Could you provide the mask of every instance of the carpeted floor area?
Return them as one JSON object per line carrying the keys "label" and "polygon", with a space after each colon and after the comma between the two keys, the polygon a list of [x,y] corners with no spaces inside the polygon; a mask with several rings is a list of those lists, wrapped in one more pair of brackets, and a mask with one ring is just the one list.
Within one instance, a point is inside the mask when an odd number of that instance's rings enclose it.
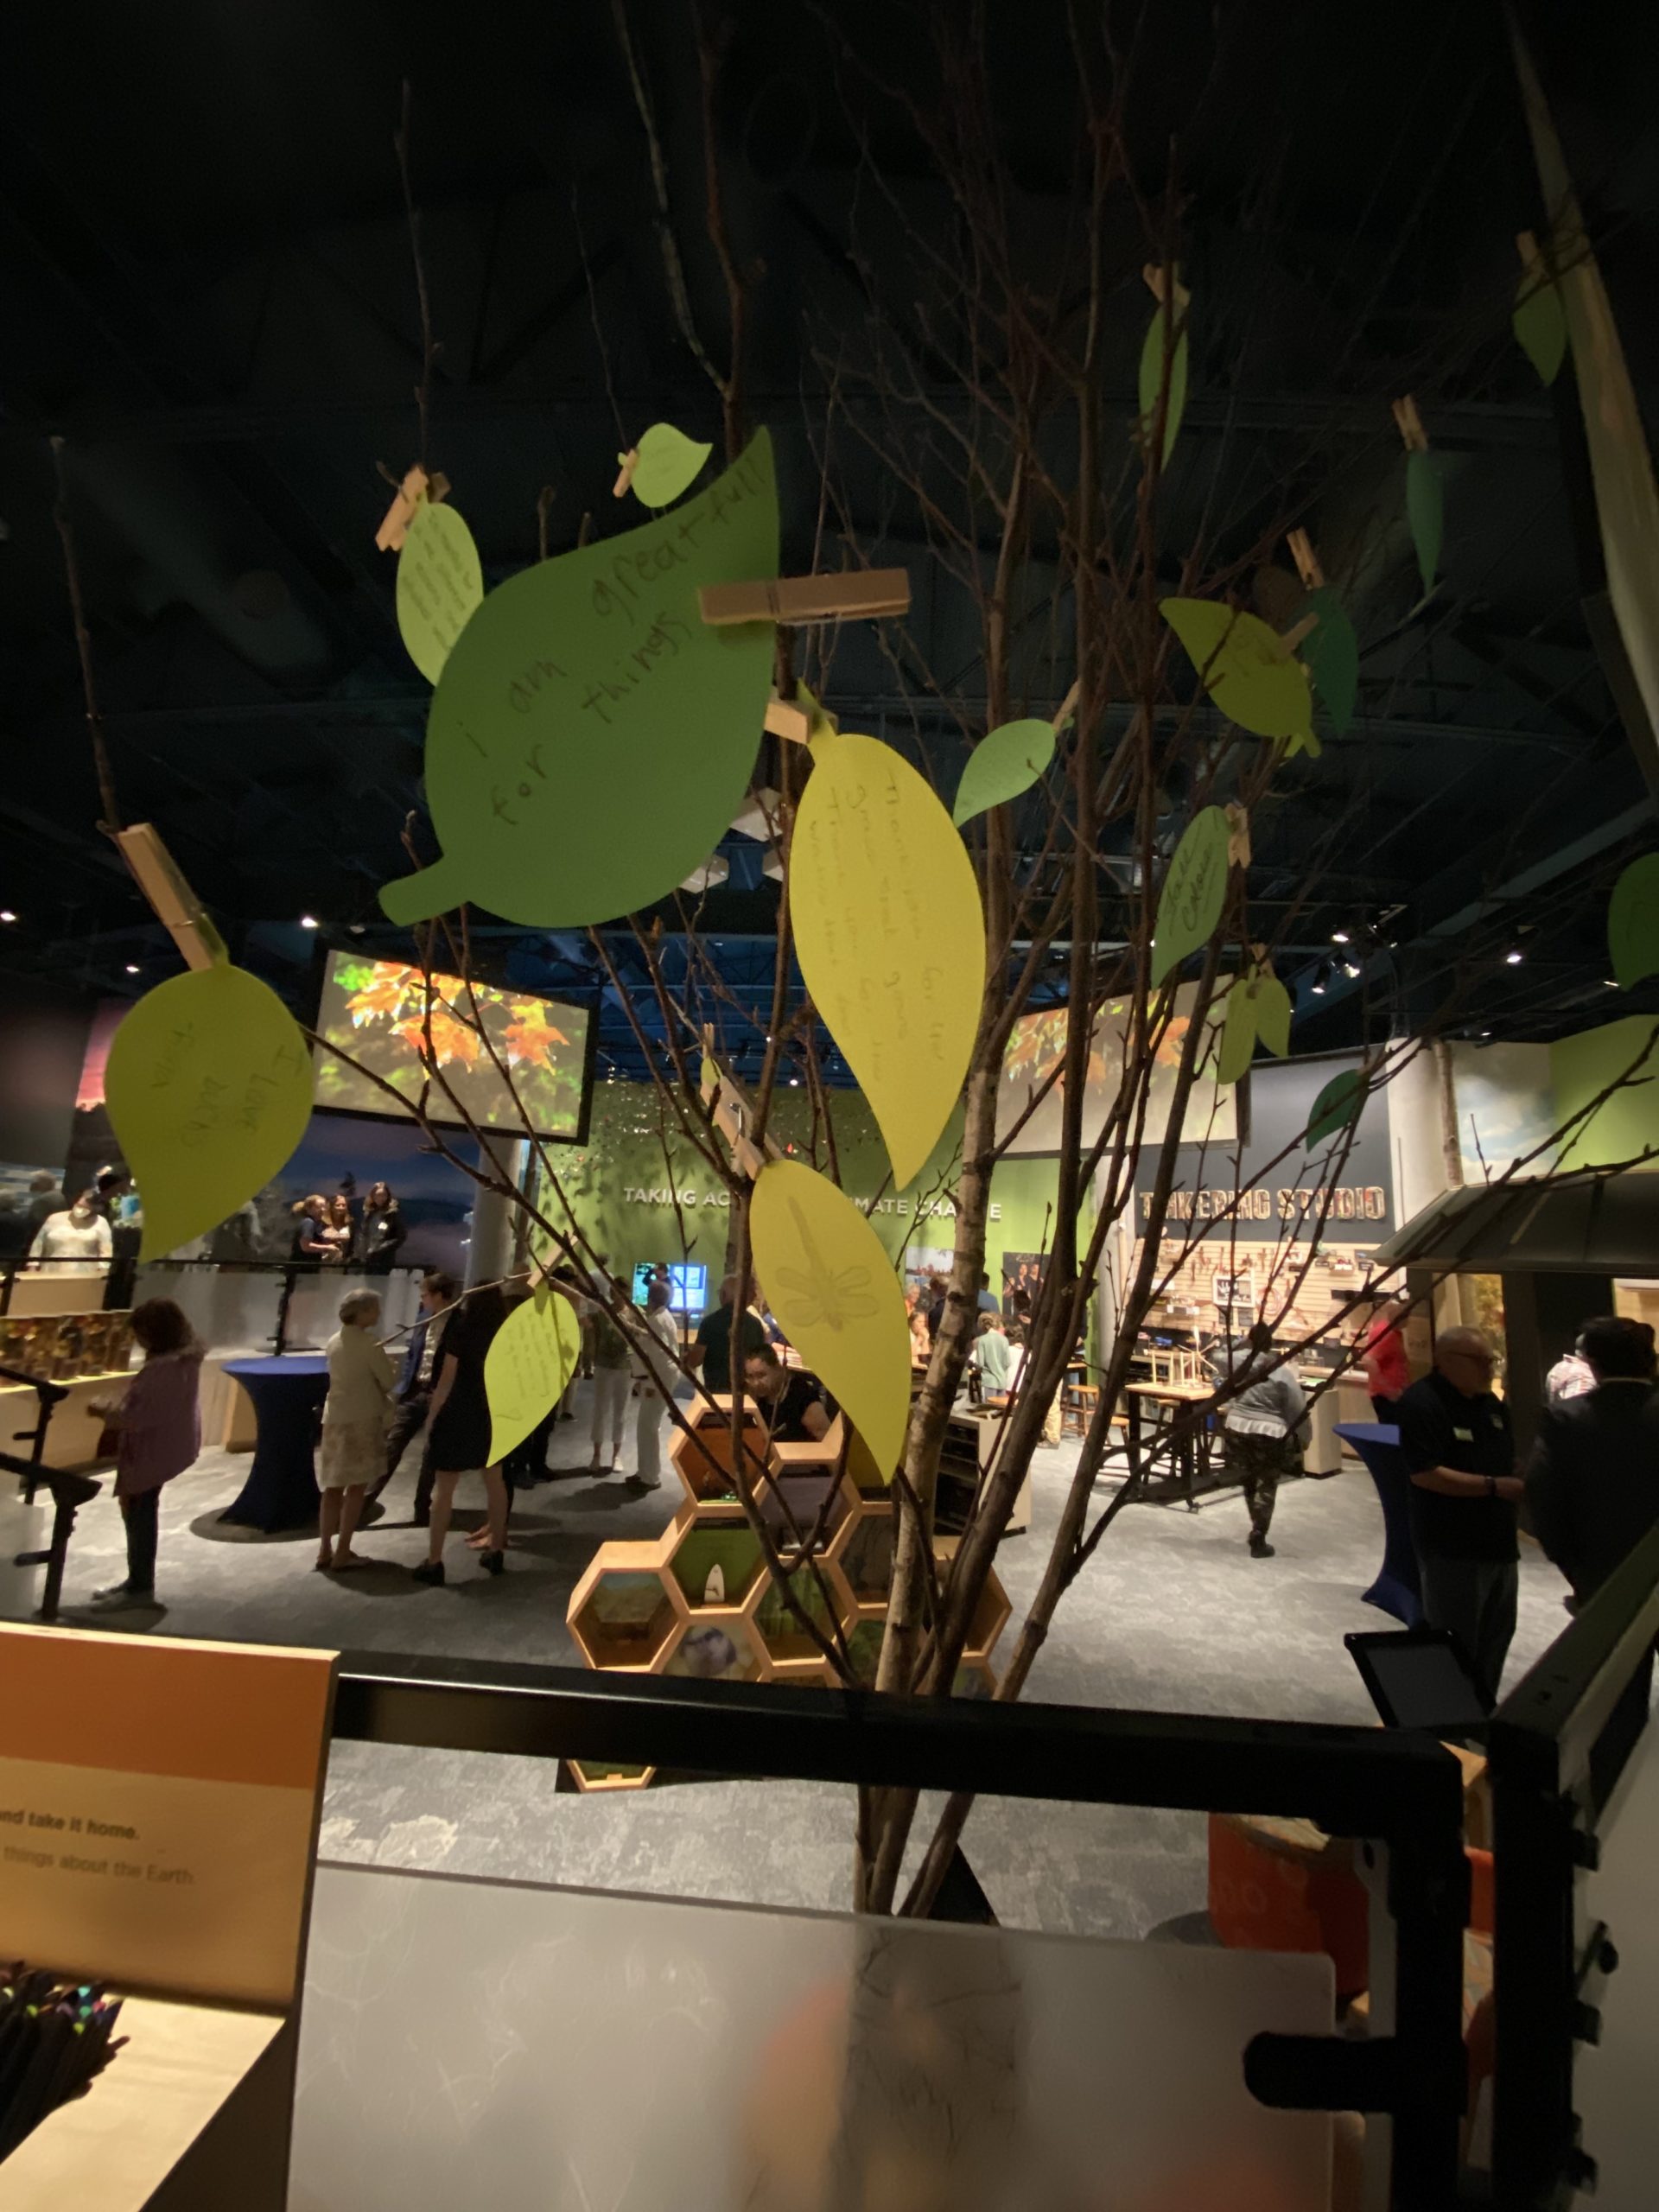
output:
{"label": "carpeted floor area", "polygon": [[[550,1480],[524,1496],[505,1575],[485,1578],[452,1538],[452,1581],[434,1591],[409,1579],[426,1538],[408,1524],[413,1467],[388,1491],[382,1516],[359,1540],[378,1565],[340,1579],[314,1573],[311,1535],[265,1537],[216,1521],[246,1476],[246,1457],[211,1451],[164,1495],[156,1608],[92,1611],[86,1601],[124,1567],[119,1516],[106,1499],[84,1510],[72,1550],[64,1618],[139,1632],[576,1663],[563,1617],[574,1583],[603,1538],[652,1535],[672,1510],[673,1492],[644,1493],[588,1472],[586,1418],[556,1428]],[[1126,1510],[1065,1602],[1034,1674],[1030,1694],[1055,1701],[1258,1717],[1369,1723],[1371,1707],[1341,1643],[1346,1630],[1388,1624],[1359,1600],[1382,1556],[1381,1517],[1367,1477],[1357,1469],[1325,1482],[1288,1484],[1281,1493],[1271,1561],[1249,1559],[1242,1498],[1226,1492],[1195,1513],[1146,1505]],[[341,1744],[333,1753],[322,1838],[324,1857],[833,1910],[849,1898],[851,1793],[823,1785],[718,1783],[597,1798],[556,1793],[550,1763]],[[1205,1837],[1199,1815],[988,1801],[976,1807],[965,1841],[976,1873],[1006,1923],[1046,1930],[1133,1936],[1204,1909]],[[1005,1543],[999,1565],[1019,1617],[1039,1577],[1076,1447],[1069,1445],[1039,1452],[1031,1532]],[[1528,1545],[1511,1682],[1564,1625],[1560,1578]],[[0,1518],[3,1557],[44,1535],[44,1512],[26,1516],[8,1494]],[[33,1604],[33,1582],[0,1568],[0,1613],[23,1618]]]}

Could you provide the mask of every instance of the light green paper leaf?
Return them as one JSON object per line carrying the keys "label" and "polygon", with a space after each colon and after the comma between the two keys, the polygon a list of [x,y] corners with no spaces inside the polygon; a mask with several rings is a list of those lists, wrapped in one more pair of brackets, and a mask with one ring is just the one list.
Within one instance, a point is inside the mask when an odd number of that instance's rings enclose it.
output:
{"label": "light green paper leaf", "polygon": [[1545,387],[1552,386],[1564,359],[1568,335],[1564,305],[1558,285],[1538,270],[1529,270],[1522,279],[1517,292],[1512,319],[1514,334]]}
{"label": "light green paper leaf", "polygon": [[641,504],[654,509],[665,508],[691,485],[710,456],[713,445],[691,440],[671,423],[654,423],[641,435],[637,447],[638,459],[630,487]]}
{"label": "light green paper leaf", "polygon": [[779,520],[771,443],[762,429],[737,462],[698,498],[640,527],[531,567],[490,592],[448,656],[428,716],[425,790],[442,857],[429,868],[385,887],[380,903],[392,921],[409,925],[473,899],[502,918],[530,926],[576,926],[638,911],[671,892],[715,848],[743,801],[770,687],[775,630],[769,622],[712,628],[701,621],[698,586],[778,575]]}
{"label": "light green paper leaf", "polygon": [[1257,1034],[1258,1009],[1254,984],[1242,976],[1234,982],[1228,994],[1215,1079],[1222,1086],[1236,1084],[1250,1067]]}
{"label": "light green paper leaf", "polygon": [[958,789],[951,819],[959,829],[976,816],[1019,796],[1038,780],[1054,754],[1056,738],[1052,722],[1030,717],[1004,724],[988,733],[973,752],[966,766]]}
{"label": "light green paper leaf", "polygon": [[105,1075],[106,1107],[122,1153],[143,1197],[144,1218],[140,1259],[155,1260],[226,1219],[278,1173],[303,1137],[312,1107],[312,1069],[305,1039],[288,1008],[264,982],[237,967],[223,964],[174,976],[147,993],[124,1018],[111,1046]]}
{"label": "light green paper leaf", "polygon": [[1425,450],[1412,450],[1407,455],[1406,499],[1408,518],[1425,594],[1433,593],[1439,572],[1443,537],[1444,515],[1442,484],[1433,454]]}
{"label": "light green paper leaf", "polygon": [[1287,743],[1285,755],[1287,760],[1295,757],[1299,753],[1306,753],[1310,758],[1319,759],[1322,753],[1322,743],[1310,728],[1293,734]]}
{"label": "light green paper leaf", "polygon": [[1362,1071],[1351,1069],[1342,1071],[1321,1090],[1316,1097],[1310,1116],[1306,1141],[1310,1148],[1323,1138],[1336,1135],[1348,1128],[1357,1118],[1365,1100],[1368,1086]]}
{"label": "light green paper leaf", "polygon": [[576,1366],[582,1335],[576,1313],[569,1300],[544,1283],[511,1312],[488,1346],[485,1364],[486,1393],[492,1420],[491,1465],[497,1465],[529,1435],[560,1397]]}
{"label": "light green paper leaf", "polygon": [[1276,1057],[1286,1057],[1289,1051],[1293,1007],[1287,988],[1270,972],[1261,978],[1256,988],[1256,1034],[1260,1042]]}
{"label": "light green paper leaf", "polygon": [[430,683],[437,683],[454,644],[485,596],[481,565],[475,543],[463,518],[448,504],[423,501],[416,508],[397,560],[395,609],[400,632],[412,660]]}
{"label": "light green paper leaf", "polygon": [[[1143,444],[1149,444],[1154,429],[1164,374],[1166,328],[1164,312],[1160,303],[1152,320],[1143,342],[1139,368],[1138,391],[1139,410],[1138,432]],[[1177,319],[1178,335],[1169,360],[1169,382],[1160,464],[1166,467],[1184,414],[1188,383],[1189,354],[1185,314]]]}
{"label": "light green paper leaf", "polygon": [[1304,735],[1311,723],[1313,707],[1307,671],[1296,658],[1282,655],[1276,633],[1257,617],[1216,601],[1173,597],[1160,601],[1160,611],[1181,643],[1220,712],[1243,728],[1265,739]]}
{"label": "light green paper leaf", "polygon": [[1621,873],[1611,896],[1608,916],[1608,938],[1614,978],[1621,988],[1627,988],[1659,971],[1659,854],[1647,854],[1630,862]]}
{"label": "light green paper leaf", "polygon": [[1298,610],[1299,619],[1311,613],[1319,617],[1317,625],[1302,643],[1300,652],[1314,686],[1325,705],[1335,733],[1340,735],[1351,723],[1357,697],[1359,660],[1357,633],[1333,588],[1325,585],[1310,594]]}
{"label": "light green paper leaf", "polygon": [[1229,829],[1225,810],[1217,805],[1204,808],[1189,824],[1173,855],[1159,898],[1150,979],[1155,988],[1185,957],[1206,942],[1221,918],[1227,885]]}

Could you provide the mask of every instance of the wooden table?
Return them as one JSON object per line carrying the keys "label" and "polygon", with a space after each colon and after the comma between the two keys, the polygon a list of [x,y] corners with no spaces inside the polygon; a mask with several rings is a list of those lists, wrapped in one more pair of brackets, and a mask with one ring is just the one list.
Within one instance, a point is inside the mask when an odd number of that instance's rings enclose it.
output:
{"label": "wooden table", "polygon": [[[1142,1478],[1142,1407],[1144,1402],[1174,1406],[1201,1404],[1214,1396],[1214,1386],[1207,1382],[1131,1383],[1123,1386],[1128,1420],[1127,1449],[1131,1484]],[[1198,1433],[1196,1425],[1189,1425],[1178,1434],[1176,1444],[1176,1470],[1182,1479],[1184,1499],[1190,1512],[1198,1510],[1194,1489],[1197,1467]],[[1162,1503],[1145,1491],[1141,1493],[1149,1502]]]}

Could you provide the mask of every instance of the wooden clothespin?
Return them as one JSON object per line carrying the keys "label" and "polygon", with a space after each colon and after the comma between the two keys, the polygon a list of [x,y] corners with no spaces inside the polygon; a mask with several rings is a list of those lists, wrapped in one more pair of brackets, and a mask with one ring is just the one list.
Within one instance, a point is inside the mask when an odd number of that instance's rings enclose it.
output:
{"label": "wooden clothespin", "polygon": [[1414,397],[1408,394],[1392,402],[1392,411],[1407,452],[1427,451],[1429,442],[1421,420]]}
{"label": "wooden clothespin", "polygon": [[619,473],[613,487],[613,496],[619,499],[625,496],[630,487],[639,463],[639,454],[637,448],[631,448],[626,452],[618,455]]}
{"label": "wooden clothespin", "polygon": [[766,731],[788,741],[806,744],[811,735],[812,716],[806,708],[796,702],[784,700],[774,691],[769,698],[765,715],[764,726]]}
{"label": "wooden clothespin", "polygon": [[1300,618],[1289,631],[1279,636],[1277,642],[1278,656],[1282,660],[1287,660],[1293,657],[1298,646],[1319,626],[1319,617],[1316,612],[1310,612]]}
{"label": "wooden clothespin", "polygon": [[375,542],[380,550],[401,550],[410,523],[421,504],[442,502],[450,487],[448,480],[440,471],[429,474],[416,465],[407,471],[376,534]]}
{"label": "wooden clothespin", "polygon": [[907,570],[895,569],[850,570],[836,574],[700,586],[698,594],[702,620],[708,626],[725,626],[760,620],[791,625],[905,613],[911,605]]}
{"label": "wooden clothespin", "polygon": [[1173,283],[1173,313],[1178,323],[1183,319],[1190,302],[1190,291],[1179,282],[1179,270],[1167,270],[1163,264],[1148,263],[1143,265],[1142,274],[1144,281],[1160,306],[1163,305]]}
{"label": "wooden clothespin", "polygon": [[1304,587],[1310,591],[1323,588],[1326,580],[1306,531],[1300,528],[1287,533],[1287,544]]}
{"label": "wooden clothespin", "polygon": [[1228,828],[1228,866],[1249,869],[1252,858],[1248,811],[1241,804],[1229,803],[1225,809]]}
{"label": "wooden clothespin", "polygon": [[138,823],[117,833],[117,842],[134,877],[158,918],[168,930],[188,968],[203,970],[226,962],[229,957],[225,944],[156,830],[149,823]]}
{"label": "wooden clothespin", "polygon": [[721,1135],[726,1138],[738,1169],[752,1180],[757,1179],[767,1158],[782,1159],[781,1149],[769,1135],[765,1141],[765,1154],[756,1147],[747,1134],[747,1123],[753,1110],[741,1084],[715,1058],[713,1025],[704,1025],[702,1031],[702,1076],[701,1095]]}

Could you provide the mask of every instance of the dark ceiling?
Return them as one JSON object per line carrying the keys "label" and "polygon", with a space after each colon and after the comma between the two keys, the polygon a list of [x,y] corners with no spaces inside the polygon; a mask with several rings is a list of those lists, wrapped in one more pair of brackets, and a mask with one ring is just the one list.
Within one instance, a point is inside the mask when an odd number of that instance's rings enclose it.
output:
{"label": "dark ceiling", "polygon": [[[393,139],[404,77],[414,88],[413,168],[438,338],[429,458],[449,474],[493,582],[536,558],[542,488],[553,550],[626,522],[609,494],[618,444],[658,417],[717,437],[719,407],[670,307],[646,149],[608,0],[518,10],[298,0],[274,10],[203,0],[161,10],[91,3],[13,13],[0,138],[0,604],[7,722],[0,841],[0,978],[93,996],[136,993],[177,963],[103,836],[53,511],[52,435],[59,436],[121,808],[158,824],[239,957],[310,1014],[322,944],[402,950],[375,906],[419,792],[426,688],[402,652],[375,524],[415,448],[420,331]],[[1361,714],[1348,737],[1287,770],[1251,877],[1266,925],[1286,915],[1301,1050],[1425,1017],[1459,965],[1460,1028],[1546,1036],[1627,1008],[1604,984],[1606,890],[1651,832],[1652,800],[1586,618],[1602,584],[1569,372],[1546,394],[1508,334],[1516,232],[1541,220],[1501,8],[1478,0],[1348,11],[1286,0],[1222,10],[1168,0],[1113,16],[1134,65],[1134,149],[1151,183],[1177,138],[1195,322],[1192,396],[1163,510],[1169,556],[1218,515],[1243,544],[1291,485],[1350,601],[1363,644]],[[788,571],[814,564],[826,360],[858,332],[893,334],[927,369],[912,267],[868,203],[874,170],[918,235],[951,250],[951,215],[925,154],[898,111],[840,67],[824,22],[923,98],[937,66],[922,7],[705,2],[706,20],[731,27],[716,112],[737,250],[759,264],[750,408],[779,441]],[[1659,381],[1659,10],[1541,10],[1533,34],[1649,420]],[[826,683],[842,721],[923,752],[948,789],[983,695],[968,610],[930,569],[920,516],[844,438],[845,522],[865,550],[912,569],[916,656],[887,652],[867,625],[836,639]],[[1035,269],[1073,201],[1071,62],[1062,0],[983,10],[1007,167]],[[631,0],[627,21],[661,134],[693,319],[723,335],[723,298],[701,218],[702,156],[696,50],[683,0]],[[759,842],[734,833],[701,921],[732,1007],[764,1006],[776,895]],[[600,995],[601,1067],[639,1066],[628,1014],[584,937],[489,926],[482,957],[520,988]],[[1419,608],[1388,393],[1414,388],[1446,476],[1446,582]],[[1128,426],[1147,302],[1127,246],[1110,371]],[[1034,643],[1021,671],[1032,707],[1053,709],[1069,672]],[[621,986],[653,1029],[629,933],[609,935]],[[1037,638],[1052,594],[1039,546],[1025,586]],[[662,909],[670,963],[685,957],[674,906]]]}

